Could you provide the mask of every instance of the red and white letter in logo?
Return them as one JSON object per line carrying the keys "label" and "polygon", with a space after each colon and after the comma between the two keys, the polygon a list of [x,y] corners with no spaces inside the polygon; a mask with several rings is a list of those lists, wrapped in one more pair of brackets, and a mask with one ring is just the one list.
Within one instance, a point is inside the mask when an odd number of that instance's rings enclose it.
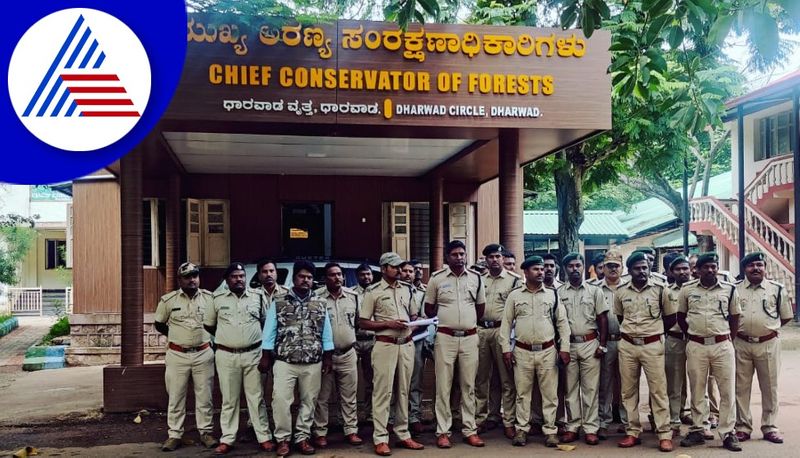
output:
{"label": "red and white letter in logo", "polygon": [[146,51],[134,32],[116,17],[94,9],[77,8],[61,10],[44,17],[27,30],[16,46],[9,64],[8,89],[12,104],[20,120],[33,135],[51,146],[68,151],[91,151],[111,145],[126,135],[137,123],[146,109],[151,89],[151,70]]}

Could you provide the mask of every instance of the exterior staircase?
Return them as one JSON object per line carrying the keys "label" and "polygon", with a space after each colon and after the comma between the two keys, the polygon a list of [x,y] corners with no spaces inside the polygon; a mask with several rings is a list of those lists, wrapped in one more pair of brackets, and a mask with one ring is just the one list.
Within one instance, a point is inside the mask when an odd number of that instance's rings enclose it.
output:
{"label": "exterior staircase", "polygon": [[[767,258],[767,272],[771,279],[785,285],[793,305],[796,301],[794,260],[795,252],[795,242],[793,234],[785,227],[794,225],[780,225],[759,209],[759,205],[780,190],[793,189],[794,183],[792,156],[783,156],[772,159],[745,189],[745,248],[747,252],[756,251],[763,251]],[[707,196],[690,201],[690,230],[695,231],[712,233],[715,239],[733,253],[738,253],[738,204],[734,201],[721,201],[713,197]]]}

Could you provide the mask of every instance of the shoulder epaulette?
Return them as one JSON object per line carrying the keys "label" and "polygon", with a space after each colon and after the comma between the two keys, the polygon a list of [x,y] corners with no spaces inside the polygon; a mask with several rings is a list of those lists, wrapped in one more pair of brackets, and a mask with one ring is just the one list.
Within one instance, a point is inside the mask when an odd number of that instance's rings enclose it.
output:
{"label": "shoulder epaulette", "polygon": [[208,290],[204,289],[200,288],[202,289],[199,289],[199,293],[206,295],[212,296],[212,292]]}
{"label": "shoulder epaulette", "polygon": [[380,284],[380,282],[378,282],[367,286],[365,289],[365,293],[367,291],[370,291],[376,289]]}
{"label": "shoulder epaulette", "polygon": [[683,287],[691,285],[694,285],[698,283],[699,281],[699,279],[693,279],[683,284]]}
{"label": "shoulder epaulette", "polygon": [[766,279],[766,281],[772,284],[781,288],[783,288],[785,287],[784,284],[781,283],[770,279]]}
{"label": "shoulder epaulette", "polygon": [[228,289],[219,289],[213,293],[213,297],[215,298],[226,295],[230,292]]}
{"label": "shoulder epaulette", "polygon": [[347,294],[356,295],[357,297],[358,293],[351,288],[347,287],[342,287],[342,291],[346,293]]}
{"label": "shoulder epaulette", "polygon": [[319,296],[323,295],[326,291],[328,289],[324,286],[320,287],[315,290],[313,290],[313,293]]}
{"label": "shoulder epaulette", "polygon": [[513,277],[517,278],[518,279],[522,279],[523,277],[522,275],[515,273],[517,272],[509,271],[505,271]]}
{"label": "shoulder epaulette", "polygon": [[431,276],[432,277],[437,276],[442,273],[448,270],[445,268],[442,269],[438,270],[432,273]]}
{"label": "shoulder epaulette", "polygon": [[524,282],[523,284],[520,284],[510,290],[509,293],[519,290],[525,287],[525,286]]}
{"label": "shoulder epaulette", "polygon": [[165,302],[171,299],[177,295],[179,294],[180,290],[175,290],[163,295],[160,299],[160,300]]}
{"label": "shoulder epaulette", "polygon": [[[472,273],[478,276],[479,276],[483,275],[479,272],[470,268],[468,268],[464,269],[468,272]],[[487,272],[488,274],[488,271]]]}
{"label": "shoulder epaulette", "polygon": [[735,284],[730,282],[724,281],[718,281],[721,285],[725,285],[733,287],[735,287]]}
{"label": "shoulder epaulette", "polygon": [[740,279],[742,280],[738,280],[734,281],[734,285],[738,285],[743,283],[744,279]]}

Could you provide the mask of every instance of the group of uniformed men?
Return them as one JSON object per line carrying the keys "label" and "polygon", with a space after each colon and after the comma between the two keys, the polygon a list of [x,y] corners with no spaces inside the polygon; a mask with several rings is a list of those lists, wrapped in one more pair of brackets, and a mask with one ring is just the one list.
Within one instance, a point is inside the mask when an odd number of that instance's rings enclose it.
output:
{"label": "group of uniformed men", "polygon": [[[195,390],[196,422],[202,444],[220,454],[229,453],[238,435],[241,388],[260,449],[288,456],[291,442],[304,455],[327,446],[328,401],[337,393],[346,442],[359,446],[357,405],[358,365],[366,381],[366,418],[373,420],[374,453],[388,457],[390,431],[399,439],[394,446],[415,450],[425,448],[411,437],[422,433],[422,374],[426,359],[434,359],[436,446],[449,449],[453,413],[450,396],[459,391],[463,441],[478,448],[485,445],[479,434],[502,423],[505,435],[516,446],[525,446],[529,433],[544,433],[546,447],[577,441],[582,431],[586,444],[595,445],[608,436],[617,397],[622,447],[639,446],[642,429],[639,412],[641,371],[647,379],[653,432],[659,436],[658,450],[671,451],[683,419],[692,425],[681,446],[702,445],[710,436],[709,387],[715,383],[719,388],[718,432],[726,449],[739,452],[754,428],[749,406],[753,374],[757,373],[762,395],[761,429],[766,441],[783,442],[775,423],[778,409],[777,380],[780,363],[779,328],[793,317],[785,288],[766,278],[764,254],[751,252],[741,262],[744,279],[736,284],[719,279],[717,254],[704,253],[691,260],[676,254],[665,258],[666,277],[653,271],[653,250],[634,251],[625,262],[629,274],[622,275],[622,255],[611,249],[595,262],[596,280],[586,280],[583,255],[571,252],[561,260],[567,282],[557,281],[558,264],[554,255],[530,256],[521,263],[522,276],[517,274],[514,256],[497,243],[483,249],[485,273],[467,267],[466,246],[454,240],[445,247],[446,268],[432,273],[428,285],[422,284],[422,264],[385,252],[379,260],[382,278],[374,283],[368,264],[357,268],[358,287],[345,288],[342,268],[336,262],[325,265],[325,287],[313,290],[315,266],[306,260],[294,263],[291,289],[278,284],[276,263],[266,259],[257,264],[257,283],[248,285],[243,264],[234,262],[223,272],[227,287],[212,293],[199,288],[199,267],[187,262],[178,268],[179,289],[160,298],[154,326],[168,337],[165,380],[169,399],[168,415],[169,437],[161,449],[171,452],[181,445],[188,382],[191,377]],[[212,389],[215,366],[222,397],[220,442],[212,436]],[[274,431],[270,431],[261,374],[272,372]],[[291,409],[296,386],[299,392],[299,408],[293,429]],[[682,414],[690,392],[691,421]],[[434,327],[418,319],[438,319]]]}

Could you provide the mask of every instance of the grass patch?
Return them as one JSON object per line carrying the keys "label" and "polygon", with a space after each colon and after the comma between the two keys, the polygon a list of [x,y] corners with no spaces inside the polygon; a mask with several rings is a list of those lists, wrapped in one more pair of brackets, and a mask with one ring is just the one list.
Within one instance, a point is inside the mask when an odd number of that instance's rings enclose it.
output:
{"label": "grass patch", "polygon": [[42,340],[42,345],[51,345],[52,340],[57,337],[66,336],[70,334],[70,326],[68,316],[64,316],[54,323],[51,327],[48,333]]}
{"label": "grass patch", "polygon": [[13,315],[9,314],[0,314],[0,324],[4,323],[6,321],[11,319]]}

